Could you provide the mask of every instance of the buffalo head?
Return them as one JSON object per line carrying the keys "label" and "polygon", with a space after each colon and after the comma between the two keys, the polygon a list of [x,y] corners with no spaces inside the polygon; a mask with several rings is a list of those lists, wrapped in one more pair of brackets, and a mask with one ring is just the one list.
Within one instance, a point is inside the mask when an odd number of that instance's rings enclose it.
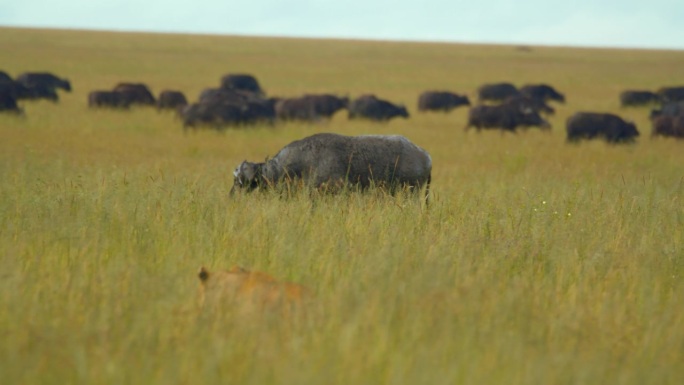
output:
{"label": "buffalo head", "polygon": [[234,183],[230,193],[232,194],[237,190],[242,190],[250,192],[258,188],[261,180],[261,170],[264,163],[253,163],[244,161],[233,171]]}

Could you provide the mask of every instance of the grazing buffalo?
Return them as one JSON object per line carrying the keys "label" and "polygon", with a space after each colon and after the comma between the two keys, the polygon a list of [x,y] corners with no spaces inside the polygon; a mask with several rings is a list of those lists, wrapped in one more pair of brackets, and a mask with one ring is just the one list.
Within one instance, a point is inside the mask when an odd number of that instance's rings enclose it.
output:
{"label": "grazing buffalo", "polygon": [[439,111],[448,112],[460,106],[470,106],[471,104],[467,96],[458,95],[458,94],[446,91],[426,91],[419,96],[418,103],[418,107],[419,111]]}
{"label": "grazing buffalo", "polygon": [[218,129],[228,126],[237,126],[247,122],[249,118],[247,106],[243,105],[228,103],[193,103],[181,108],[180,115],[183,121],[183,125],[185,129],[190,128],[195,128],[201,125],[212,126]]}
{"label": "grazing buffalo", "polygon": [[651,91],[641,90],[627,90],[620,93],[619,98],[621,106],[624,107],[641,106],[653,104],[660,102],[660,97],[655,93]]}
{"label": "grazing buffalo", "polygon": [[10,82],[14,81],[13,80],[6,72],[2,71],[0,71],[0,83]]}
{"label": "grazing buffalo", "polygon": [[31,98],[33,93],[31,89],[22,84],[10,79],[9,81],[4,81],[0,82],[0,93],[5,94],[10,94],[13,98],[18,100],[23,99],[27,99]]}
{"label": "grazing buffalo", "polygon": [[349,100],[347,97],[340,97],[328,94],[307,94],[300,97],[281,99],[275,105],[277,119],[288,121],[289,120],[312,121],[323,119],[330,119],[339,110],[348,108]]}
{"label": "grazing buffalo", "polygon": [[481,102],[486,101],[492,101],[499,102],[509,98],[520,94],[520,92],[513,84],[509,83],[495,83],[493,84],[485,84],[478,88],[478,97]]}
{"label": "grazing buffalo", "polygon": [[512,106],[515,108],[523,110],[526,109],[530,109],[536,112],[551,115],[555,114],[555,109],[549,106],[544,100],[522,95],[518,95],[506,99],[503,104]]}
{"label": "grazing buffalo", "polygon": [[652,110],[650,114],[650,118],[652,119],[659,116],[671,116],[684,115],[684,101],[680,101],[678,102],[673,102],[665,103],[661,108],[656,110]]}
{"label": "grazing buffalo", "polygon": [[353,137],[330,133],[321,133],[290,143],[282,149],[271,159],[263,163],[242,162],[234,171],[234,183],[231,193],[241,190],[250,191],[261,188],[273,187],[282,184],[290,185],[299,181],[314,188],[330,188],[334,190],[346,186],[356,186],[363,189],[373,186],[386,188],[391,192],[407,187],[417,192],[422,186],[426,186],[426,201],[428,196],[432,165],[431,158],[428,152],[401,136],[366,135]]}
{"label": "grazing buffalo", "polygon": [[613,114],[604,113],[578,112],[568,118],[566,122],[567,140],[571,142],[575,142],[584,139],[604,138],[608,143],[633,142],[639,133],[635,125],[631,122],[627,122],[618,116]]}
{"label": "grazing buffalo", "polygon": [[88,95],[88,106],[92,108],[100,108],[104,107],[109,108],[116,108],[125,109],[129,108],[131,101],[121,92],[117,91],[99,90],[91,91]]}
{"label": "grazing buffalo", "polygon": [[17,99],[9,92],[4,92],[0,89],[0,112],[8,112],[21,113],[22,111],[17,104]]}
{"label": "grazing buffalo", "polygon": [[362,118],[377,121],[388,121],[395,117],[409,118],[409,114],[405,106],[401,105],[396,105],[388,101],[377,98],[375,95],[364,95],[359,97],[349,104],[349,111],[348,115],[349,119]]}
{"label": "grazing buffalo", "polygon": [[518,126],[537,126],[543,129],[550,129],[550,124],[539,115],[539,113],[528,107],[521,107],[514,104],[504,104],[495,106],[481,105],[473,107],[469,110],[468,122],[465,128],[467,130],[471,127],[475,127],[478,131],[482,129],[500,129],[515,132]]}
{"label": "grazing buffalo", "polygon": [[169,90],[163,90],[160,94],[157,100],[157,109],[172,109],[176,110],[180,107],[184,106],[188,104],[188,102],[185,96],[181,91]]}
{"label": "grazing buffalo", "polygon": [[156,105],[156,100],[152,93],[146,85],[142,83],[120,83],[115,86],[113,90],[121,93],[126,99],[130,105]]}
{"label": "grazing buffalo", "polygon": [[46,85],[38,83],[34,83],[26,86],[28,90],[25,99],[31,99],[35,100],[40,99],[45,99],[49,100],[53,102],[58,102],[59,97],[55,89]]}
{"label": "grazing buffalo", "polygon": [[677,86],[673,87],[664,87],[658,90],[657,93],[663,103],[673,102],[684,101],[684,86]]}
{"label": "grazing buffalo", "polygon": [[53,89],[62,89],[70,92],[72,88],[70,82],[66,79],[60,78],[50,73],[44,72],[40,72],[34,73],[30,72],[19,75],[16,79],[18,82],[23,84],[28,87],[37,86]]}
{"label": "grazing buffalo", "polygon": [[680,139],[684,139],[684,115],[671,116],[667,115],[663,115],[657,117],[652,120],[652,137],[659,136],[668,137],[672,137]]}
{"label": "grazing buffalo", "polygon": [[227,74],[221,78],[221,88],[225,89],[246,91],[255,93],[261,95],[265,94],[264,93],[259,84],[257,80],[254,76],[247,74]]}
{"label": "grazing buffalo", "polygon": [[519,90],[522,95],[537,100],[545,102],[550,100],[555,101],[562,103],[565,103],[565,96],[559,92],[551,86],[546,84],[533,84],[529,85],[525,85]]}

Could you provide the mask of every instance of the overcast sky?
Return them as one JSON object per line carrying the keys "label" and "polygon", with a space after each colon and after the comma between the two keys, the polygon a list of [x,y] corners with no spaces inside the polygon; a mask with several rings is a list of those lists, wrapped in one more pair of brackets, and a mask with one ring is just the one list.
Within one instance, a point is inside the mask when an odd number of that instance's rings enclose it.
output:
{"label": "overcast sky", "polygon": [[616,47],[665,48],[684,49],[684,0],[488,0],[455,1],[451,0],[334,0],[119,0],[0,0],[0,26],[52,27],[86,29],[279,36],[330,37],[394,40],[442,41]]}

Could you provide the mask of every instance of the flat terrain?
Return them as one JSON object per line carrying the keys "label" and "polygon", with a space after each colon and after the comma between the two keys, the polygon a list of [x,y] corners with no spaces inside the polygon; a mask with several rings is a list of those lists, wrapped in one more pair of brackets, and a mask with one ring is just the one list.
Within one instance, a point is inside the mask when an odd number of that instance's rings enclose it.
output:
{"label": "flat terrain", "polygon": [[[47,70],[71,80],[73,93],[60,93],[60,102],[25,102],[25,116],[0,115],[0,384],[564,384],[684,384],[684,141],[651,138],[647,108],[620,109],[617,96],[621,90],[684,84],[684,52],[533,47],[527,52],[509,46],[318,40],[11,29],[0,29],[0,68],[14,76],[25,71]],[[317,132],[404,135],[432,153],[434,201],[429,210],[410,197],[350,194],[311,201],[306,195],[284,200],[269,193],[228,198],[234,167],[243,160],[261,161],[292,141]],[[307,92],[332,92],[353,97],[369,92],[407,106],[412,117],[383,124],[348,120],[343,112],[328,122],[185,132],[174,115],[140,107],[127,112],[87,109],[88,91],[109,88],[121,81],[146,82],[156,95],[163,89],[179,89],[194,100],[203,88],[217,86],[223,73],[253,73],[270,96],[295,96]],[[532,129],[513,134],[465,132],[466,108],[447,114],[420,114],[415,106],[420,91],[443,88],[474,97],[479,84],[498,81],[551,84],[566,94],[567,104],[557,105],[550,133]],[[237,312],[231,305],[198,307],[198,268],[225,269],[237,264],[310,287],[315,297],[294,312]],[[577,111],[613,112],[635,122],[642,135],[634,145],[613,146],[600,142],[565,144],[565,118]]]}

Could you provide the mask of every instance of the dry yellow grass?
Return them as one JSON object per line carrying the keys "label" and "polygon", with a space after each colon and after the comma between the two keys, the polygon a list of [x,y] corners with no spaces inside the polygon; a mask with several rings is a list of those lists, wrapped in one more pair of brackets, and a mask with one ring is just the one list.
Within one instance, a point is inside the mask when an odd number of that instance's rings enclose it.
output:
{"label": "dry yellow grass", "polygon": [[[74,90],[58,103],[25,103],[26,117],[0,116],[0,384],[124,383],[129,384],[271,384],[680,384],[684,382],[684,159],[683,142],[650,138],[646,109],[619,110],[617,93],[624,88],[651,88],[684,82],[684,51],[604,50],[537,47],[526,53],[507,46],[493,46],[109,33],[100,32],[0,29],[0,68],[14,75],[27,70],[48,70],[71,79]],[[383,197],[376,194],[325,197],[313,204],[305,195],[286,200],[267,194],[228,198],[233,169],[241,160],[261,160],[297,138],[324,131],[352,134],[403,134],[433,154],[433,203],[428,211],[409,197]],[[147,82],[156,94],[164,88],[180,89],[192,98],[230,71],[255,73],[269,94],[288,96],[305,92],[372,93],[407,105],[413,117],[383,125],[347,121],[343,114],[324,124],[292,124],[184,134],[174,116],[140,108],[129,112],[87,110],[86,93],[126,80]],[[502,80],[551,83],[566,94],[569,103],[558,106],[551,133],[532,130],[514,135],[464,132],[466,110],[446,114],[417,114],[417,94],[427,89],[445,89],[472,94],[479,84]],[[311,288],[317,297],[300,316],[285,322],[275,313],[250,318],[235,312],[198,308],[196,268],[204,263],[210,270],[240,264]],[[643,136],[633,146],[610,146],[600,142],[565,145],[564,120],[578,110],[615,112],[636,122]]]}

